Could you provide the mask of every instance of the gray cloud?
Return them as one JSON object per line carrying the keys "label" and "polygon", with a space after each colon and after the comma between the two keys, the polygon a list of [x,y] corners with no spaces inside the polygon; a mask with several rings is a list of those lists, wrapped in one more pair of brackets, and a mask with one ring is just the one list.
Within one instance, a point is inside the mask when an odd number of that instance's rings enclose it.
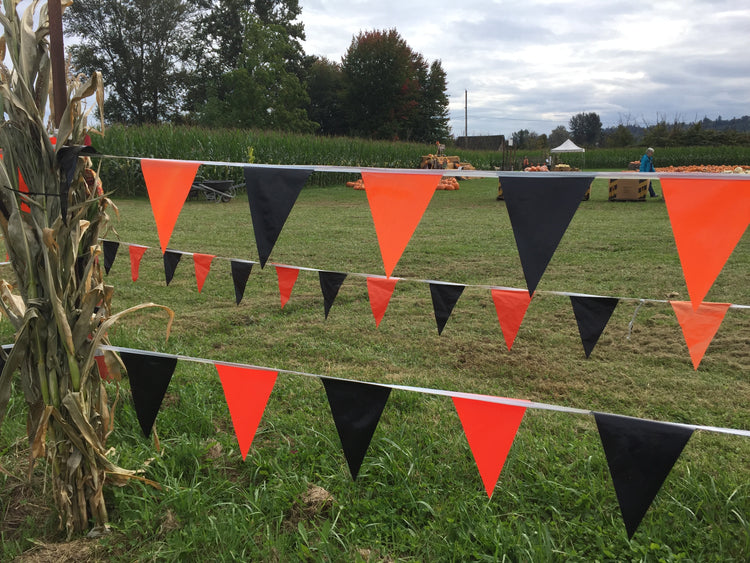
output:
{"label": "gray cloud", "polygon": [[574,113],[593,111],[599,113],[605,126],[624,121],[653,124],[658,118],[694,120],[705,116],[729,118],[750,114],[750,60],[747,56],[747,38],[750,27],[750,7],[745,0],[702,0],[668,1],[640,5],[618,0],[601,2],[564,2],[553,0],[507,1],[466,0],[450,7],[423,1],[302,0],[302,18],[307,33],[306,52],[339,61],[356,34],[363,30],[396,28],[411,47],[430,61],[439,59],[447,73],[451,121],[455,134],[464,134],[464,90],[469,90],[469,134],[508,134],[523,128],[546,134],[558,125],[566,125]]}

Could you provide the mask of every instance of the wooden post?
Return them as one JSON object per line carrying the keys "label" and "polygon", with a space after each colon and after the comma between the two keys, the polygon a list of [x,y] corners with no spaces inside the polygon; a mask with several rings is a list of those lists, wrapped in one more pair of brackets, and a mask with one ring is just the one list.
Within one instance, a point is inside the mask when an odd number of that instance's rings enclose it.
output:
{"label": "wooden post", "polygon": [[50,45],[50,56],[53,86],[53,98],[54,104],[53,115],[55,126],[59,128],[60,122],[67,103],[67,88],[65,68],[61,0],[48,0],[48,6]]}

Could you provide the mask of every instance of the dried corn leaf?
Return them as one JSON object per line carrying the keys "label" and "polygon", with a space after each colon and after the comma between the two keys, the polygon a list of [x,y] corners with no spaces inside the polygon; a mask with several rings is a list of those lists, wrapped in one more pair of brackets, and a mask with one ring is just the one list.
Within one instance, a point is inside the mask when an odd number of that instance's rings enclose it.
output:
{"label": "dried corn leaf", "polygon": [[10,397],[12,377],[14,373],[19,367],[26,355],[26,351],[29,345],[30,328],[34,320],[39,316],[35,309],[29,309],[25,315],[23,324],[17,334],[15,343],[5,362],[0,377],[0,426],[2,426],[2,422],[6,413],[8,404]]}
{"label": "dried corn leaf", "polygon": [[58,131],[58,141],[56,147],[56,153],[60,150],[72,135],[75,125],[74,120],[76,109],[81,100],[94,94],[98,94],[99,89],[103,89],[103,85],[101,73],[96,72],[85,83],[80,86],[72,97],[64,112],[60,121],[60,125]]}
{"label": "dried corn leaf", "polygon": [[34,460],[35,460],[46,455],[46,438],[49,420],[52,410],[51,406],[44,407],[44,409],[38,422],[35,434],[31,442],[30,455],[30,465],[33,465]]}
{"label": "dried corn leaf", "polygon": [[24,316],[26,311],[26,305],[22,297],[13,293],[12,294],[13,287],[6,280],[0,280],[0,299],[2,299],[3,309],[15,326],[16,326]]}
{"label": "dried corn leaf", "polygon": [[93,336],[91,344],[91,348],[82,367],[81,372],[86,378],[92,369],[97,349],[103,344],[108,330],[115,323],[122,317],[143,309],[150,308],[155,308],[162,309],[168,314],[169,318],[166,330],[166,340],[170,335],[172,326],[174,319],[174,311],[165,306],[152,303],[146,303],[131,307],[111,316],[103,322]]}

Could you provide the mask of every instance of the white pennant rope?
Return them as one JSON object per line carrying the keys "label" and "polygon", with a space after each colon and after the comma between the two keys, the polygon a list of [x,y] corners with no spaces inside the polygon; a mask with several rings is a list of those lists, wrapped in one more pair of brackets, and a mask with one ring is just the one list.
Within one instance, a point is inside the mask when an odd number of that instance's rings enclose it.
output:
{"label": "white pennant rope", "polygon": [[[363,172],[405,174],[435,174],[439,170],[445,176],[482,178],[531,177],[532,172],[520,171],[439,169],[419,169],[385,168],[356,166],[314,165],[294,165],[243,163],[222,161],[185,160],[175,159],[162,159],[95,154],[87,155],[92,158],[118,159],[139,161],[144,160],[158,160],[162,162],[185,163],[196,163],[207,166],[264,168],[298,170],[312,170],[316,172],[345,173],[361,174]],[[659,172],[649,173],[634,171],[613,172],[609,171],[574,172],[558,172],[548,171],[538,178],[569,178],[573,177],[617,179],[624,178],[650,179],[669,178],[696,179],[747,180],[744,174],[682,173],[678,172],[664,173]]]}
{"label": "white pennant rope", "polygon": [[[108,345],[101,345],[98,350],[105,350],[158,357],[175,358],[180,360],[212,365],[216,364],[255,370],[267,371],[323,379],[329,379],[376,386],[405,391],[431,395],[460,398],[506,405],[573,414],[586,415],[593,415],[595,411],[538,402],[471,393],[419,387],[369,382],[326,376],[305,372],[295,371],[231,362],[216,361],[176,354],[169,354]],[[750,430],[738,429],[668,422],[673,425],[691,429],[741,436],[750,437]],[[649,420],[635,417],[626,417],[635,420]],[[603,414],[613,414],[597,412]]]}
{"label": "white pennant rope", "polygon": [[[491,290],[495,289],[513,291],[529,291],[525,288],[516,288],[504,286],[477,284],[467,284],[435,280],[412,278],[392,277],[390,279],[417,283],[462,286],[468,288]],[[634,301],[654,303],[670,303],[670,300],[649,299],[641,298],[605,296],[573,292],[546,290],[539,290],[534,293],[571,297],[581,297],[615,299],[622,301]],[[344,274],[348,276],[363,277],[385,278],[387,276],[362,273],[341,272],[337,271],[289,265],[280,263],[268,262],[269,265],[296,269],[301,271],[320,272],[330,272]],[[259,261],[222,257],[218,256],[214,258],[220,260],[238,261],[255,264],[259,264]],[[750,309],[750,305],[730,304],[730,308],[739,309]],[[187,255],[192,255],[196,253],[168,249],[172,252]],[[122,242],[121,245],[128,246],[144,246],[133,243]],[[101,239],[104,243],[107,239]]]}

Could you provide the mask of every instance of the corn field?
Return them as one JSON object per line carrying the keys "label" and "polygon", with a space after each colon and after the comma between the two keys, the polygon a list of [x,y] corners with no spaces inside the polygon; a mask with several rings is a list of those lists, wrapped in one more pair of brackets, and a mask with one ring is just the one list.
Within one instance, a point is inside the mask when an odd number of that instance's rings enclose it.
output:
{"label": "corn field", "polygon": [[[331,138],[308,135],[233,129],[214,130],[196,127],[163,125],[158,126],[127,127],[118,125],[108,128],[106,136],[94,139],[94,147],[104,155],[238,163],[249,162],[248,151],[252,150],[254,162],[266,164],[327,165],[361,167],[417,168],[422,155],[435,153],[435,146],[427,144],[375,141],[337,137]],[[103,159],[100,173],[103,181],[121,196],[145,195],[146,190],[137,160]],[[241,168],[218,167],[201,167],[198,173],[206,178],[231,180],[237,183],[243,182]],[[480,163],[480,167],[490,169],[501,164],[501,153],[457,151],[463,160]],[[350,174],[314,173],[307,185],[320,186],[342,184],[357,177]]]}
{"label": "corn field", "polygon": [[[130,127],[117,125],[108,128],[106,136],[94,138],[94,145],[101,154],[113,156],[242,163],[249,162],[268,164],[327,165],[361,167],[417,168],[422,155],[434,153],[434,145],[413,143],[378,141],[338,137],[334,138],[265,131],[230,129],[214,129],[170,125]],[[696,147],[657,148],[655,160],[657,166],[681,166],[695,164],[738,165],[750,164],[750,147],[733,146],[719,147]],[[100,174],[105,184],[119,196],[144,196],[146,191],[138,160],[102,159]],[[561,155],[561,160],[572,166],[591,170],[608,169],[626,169],[629,162],[640,159],[646,147],[589,150],[584,154],[568,153]],[[478,169],[491,170],[502,165],[502,153],[495,151],[471,151],[448,147],[447,153],[458,155]],[[208,179],[227,180],[242,184],[241,168],[220,166],[199,169],[199,174]],[[357,178],[349,174],[314,173],[307,185],[318,186],[341,184]],[[542,162],[546,155],[543,151],[518,151],[518,168],[524,155],[534,161]]]}
{"label": "corn field", "polygon": [[[654,163],[656,167],[701,165],[720,165],[733,166],[750,164],[750,147],[740,146],[698,146],[694,147],[655,147]],[[642,147],[589,149],[584,153],[564,153],[559,155],[560,160],[575,167],[591,170],[601,170],[614,169],[625,170],[629,162],[641,159],[647,147]],[[523,152],[533,161],[542,161],[547,154],[539,150]]]}

